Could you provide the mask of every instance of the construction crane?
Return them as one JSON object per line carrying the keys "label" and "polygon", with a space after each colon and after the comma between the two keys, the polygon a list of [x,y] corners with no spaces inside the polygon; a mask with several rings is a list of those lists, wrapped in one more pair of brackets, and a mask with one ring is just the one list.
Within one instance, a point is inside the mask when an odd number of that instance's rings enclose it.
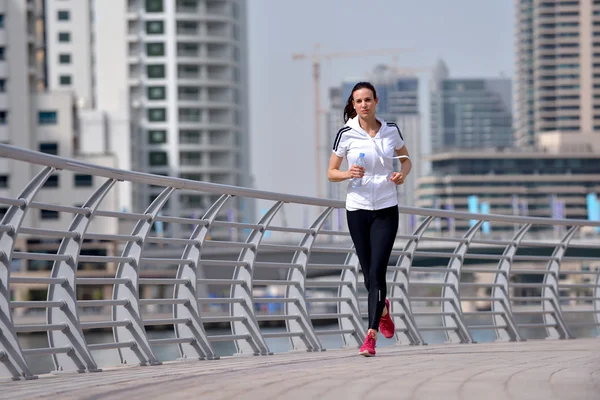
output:
{"label": "construction crane", "polygon": [[388,49],[370,50],[354,52],[345,52],[321,53],[319,44],[315,44],[313,54],[297,53],[292,55],[292,60],[301,60],[310,59],[312,62],[312,67],[314,91],[314,123],[315,137],[316,175],[317,197],[322,197],[321,184],[323,173],[324,173],[321,166],[322,158],[320,153],[321,133],[320,115],[321,111],[320,104],[320,79],[321,61],[338,58],[359,57],[391,54],[395,55],[416,50],[411,48],[401,49]]}

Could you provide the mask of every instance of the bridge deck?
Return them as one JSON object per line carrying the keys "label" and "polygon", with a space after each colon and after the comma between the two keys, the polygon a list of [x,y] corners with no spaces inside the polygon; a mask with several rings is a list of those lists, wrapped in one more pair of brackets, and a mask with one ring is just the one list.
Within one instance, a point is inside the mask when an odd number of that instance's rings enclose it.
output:
{"label": "bridge deck", "polygon": [[468,345],[442,345],[419,347],[383,347],[375,358],[364,358],[356,355],[356,350],[331,350],[320,353],[292,353],[263,357],[230,357],[215,361],[174,362],[152,367],[119,367],[92,374],[67,374],[45,375],[34,381],[0,381],[0,391],[2,399],[49,398],[72,399],[80,398],[93,399],[178,399],[199,398],[222,399],[285,399],[329,398],[364,399],[368,398],[409,399],[591,399],[600,399],[600,339],[579,339],[564,341],[533,341],[517,343],[499,343]]}

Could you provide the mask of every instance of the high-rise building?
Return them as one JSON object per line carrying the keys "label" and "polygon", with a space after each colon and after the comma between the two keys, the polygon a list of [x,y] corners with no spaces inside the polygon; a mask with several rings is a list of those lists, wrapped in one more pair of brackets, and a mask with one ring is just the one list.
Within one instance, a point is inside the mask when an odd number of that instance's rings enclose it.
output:
{"label": "high-rise building", "polygon": [[511,80],[506,78],[451,78],[446,64],[440,60],[434,68],[431,85],[431,149],[432,153],[454,149],[502,148],[511,147],[513,143],[512,124],[512,115]]}
{"label": "high-rise building", "polygon": [[[5,1],[0,1],[0,141],[14,146],[117,168],[115,157],[99,148],[94,149],[93,154],[87,154],[79,149],[79,139],[85,138],[78,128],[79,115],[72,93],[64,91],[39,92],[40,85],[43,81],[43,54],[37,51],[43,44],[43,29],[39,29],[40,17],[43,13],[43,4],[39,1]],[[74,206],[81,206],[103,182],[89,175],[57,172],[51,175],[36,195],[36,201]],[[1,160],[0,165],[0,197],[16,198],[41,168],[9,160]],[[70,213],[44,209],[28,211],[24,226],[48,229],[64,229],[74,217]],[[96,229],[103,233],[117,233],[116,221],[101,221],[96,224]],[[116,190],[106,196],[103,205],[112,210],[117,209]],[[3,204],[0,208],[0,215],[4,214],[9,207]]]}
{"label": "high-rise building", "polygon": [[515,19],[516,37],[515,46],[516,66],[515,89],[515,119],[514,123],[516,144],[521,147],[535,145],[535,134],[548,131],[577,132],[589,133],[600,131],[600,46],[600,0],[515,0]]}
{"label": "high-rise building", "polygon": [[[416,181],[422,170],[422,160],[421,137],[419,105],[419,82],[417,77],[404,74],[394,68],[383,65],[378,65],[371,74],[363,79],[373,84],[377,92],[379,102],[376,114],[387,122],[393,122],[397,124],[401,131],[411,158],[413,168],[411,173],[403,185],[399,186],[398,191],[399,204],[409,206],[415,206]],[[330,89],[330,110],[328,118],[328,127],[326,161],[328,163],[335,134],[343,125],[343,109],[354,85],[360,80],[346,80],[338,87]],[[346,188],[345,183],[334,183],[328,182],[328,194],[330,198],[341,199],[345,198]],[[401,228],[410,226],[408,221],[401,221]],[[398,162],[395,169],[399,170]]]}
{"label": "high-rise building", "polygon": [[[110,8],[98,0],[75,1],[47,0],[46,11],[48,51],[48,81],[51,88],[74,90],[82,108],[83,129],[98,129],[98,124],[106,127],[109,145],[118,154],[126,159],[134,170],[228,185],[252,186],[252,178],[249,173],[248,78],[246,20],[246,0],[111,0]],[[163,213],[201,216],[216,198],[212,195],[189,191],[177,191],[172,195]],[[139,185],[133,187],[132,201],[134,210],[141,211],[158,195],[161,188]],[[235,198],[227,215],[239,221],[252,221],[255,216],[252,202]]]}

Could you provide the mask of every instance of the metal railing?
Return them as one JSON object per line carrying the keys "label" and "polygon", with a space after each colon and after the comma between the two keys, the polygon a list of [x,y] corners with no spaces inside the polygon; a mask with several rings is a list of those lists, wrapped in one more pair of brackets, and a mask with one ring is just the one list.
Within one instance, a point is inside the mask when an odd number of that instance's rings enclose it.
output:
{"label": "metal railing", "polygon": [[[0,202],[6,209],[0,225],[0,374],[15,379],[34,379],[31,366],[39,356],[51,356],[56,371],[99,371],[96,355],[105,350],[116,356],[116,363],[149,365],[160,364],[156,348],[176,345],[181,359],[218,359],[215,347],[218,342],[233,342],[237,354],[272,355],[271,342],[282,337],[289,340],[289,350],[324,351],[323,337],[336,335],[343,346],[359,347],[365,335],[365,298],[359,264],[346,230],[324,228],[333,211],[344,207],[343,202],[233,187],[102,167],[0,144],[0,157],[20,167],[40,169],[16,196],[0,197]],[[600,243],[595,233],[600,222],[476,214],[399,206],[400,213],[417,215],[418,225],[412,234],[398,235],[389,267],[389,298],[397,332],[393,340],[401,344],[424,345],[430,332],[440,332],[445,340],[456,343],[475,343],[476,331],[490,331],[496,340],[522,341],[531,338],[573,339],[577,330],[596,337],[600,323]],[[101,181],[81,207],[45,201],[43,185],[52,174],[89,174]],[[102,208],[104,200],[123,182],[162,188],[143,212],[121,212]],[[201,218],[162,213],[168,201],[180,190],[218,196]],[[222,218],[226,205],[239,197],[273,202],[259,221],[250,223]],[[317,217],[308,227],[273,223],[286,207],[314,207]],[[431,224],[441,218],[472,220],[472,227],[459,235],[431,234]],[[481,232],[483,222],[519,226],[507,239],[493,238]],[[49,227],[31,210],[46,210],[70,216],[68,227]],[[92,232],[93,225],[111,219],[132,223],[129,232]],[[186,226],[187,237],[162,236],[156,233],[156,223]],[[47,347],[23,348],[23,335],[37,332],[47,333]],[[111,330],[114,340],[100,343],[90,342],[88,332],[101,329]],[[41,289],[45,297],[21,298],[20,285]],[[153,338],[148,329],[159,326],[173,329],[169,337]],[[238,240],[219,240],[218,229],[235,230]],[[86,253],[88,246],[109,246],[116,251],[99,254]],[[88,286],[109,294],[93,298],[82,296]],[[44,319],[32,322],[27,310],[46,310]],[[289,235],[285,243],[266,239],[269,232]],[[215,334],[210,325],[227,324],[228,331]],[[23,270],[11,271],[18,259],[27,262]],[[267,289],[280,289],[277,297],[265,295]],[[563,233],[557,241],[552,238],[557,229]],[[531,232],[547,240],[531,240]],[[37,272],[32,265],[47,266]],[[267,328],[277,322],[281,329]],[[81,266],[100,265],[98,270]]]}

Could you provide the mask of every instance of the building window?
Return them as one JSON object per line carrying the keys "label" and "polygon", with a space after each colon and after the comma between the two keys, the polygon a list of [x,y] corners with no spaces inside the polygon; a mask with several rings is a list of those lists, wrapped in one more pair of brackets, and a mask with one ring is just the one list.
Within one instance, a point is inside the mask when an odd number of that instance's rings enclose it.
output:
{"label": "building window", "polygon": [[149,108],[147,111],[148,120],[152,122],[165,122],[166,120],[166,109],[164,108]]}
{"label": "building window", "polygon": [[54,155],[58,155],[59,151],[59,147],[58,143],[54,142],[44,142],[39,144],[39,151],[43,153]]}
{"label": "building window", "polygon": [[153,42],[149,43],[146,43],[146,52],[149,57],[155,57],[164,56],[165,54],[165,48],[164,43],[160,42]]}
{"label": "building window", "polygon": [[0,79],[0,93],[2,93],[6,92],[6,80],[4,79]]}
{"label": "building window", "polygon": [[68,32],[59,32],[58,34],[58,38],[59,42],[66,43],[71,41],[70,33]]}
{"label": "building window", "polygon": [[164,22],[162,21],[147,21],[146,24],[146,33],[149,35],[155,35],[164,34]]}
{"label": "building window", "polygon": [[0,61],[5,61],[5,47],[1,46],[0,49]]}
{"label": "building window", "polygon": [[0,110],[0,125],[4,125],[7,124],[8,114],[8,112],[3,110]]}
{"label": "building window", "polygon": [[59,82],[61,86],[67,86],[71,85],[72,81],[72,79],[71,75],[61,75],[59,78]]}
{"label": "building window", "polygon": [[147,74],[149,78],[159,79],[160,78],[164,78],[166,74],[165,71],[165,67],[164,65],[156,64],[150,64],[152,65],[147,65]]}
{"label": "building window", "polygon": [[70,18],[70,12],[67,10],[59,10],[57,14],[58,14],[58,20],[61,21],[68,21]]}
{"label": "building window", "polygon": [[0,188],[8,188],[9,184],[9,176],[7,175],[0,175]]}
{"label": "building window", "polygon": [[168,162],[167,154],[166,152],[156,151],[151,151],[153,152],[149,152],[149,165],[152,166],[167,166]]}
{"label": "building window", "polygon": [[59,54],[59,63],[62,64],[71,64],[71,56],[72,55],[64,53],[66,54]]}
{"label": "building window", "polygon": [[59,219],[59,214],[57,211],[47,210],[42,210],[44,209],[40,210],[40,218],[43,220],[55,220]]}
{"label": "building window", "polygon": [[164,100],[166,97],[166,90],[164,86],[151,86],[147,88],[147,95],[150,100]]}
{"label": "building window", "polygon": [[43,125],[49,125],[56,124],[57,122],[57,111],[39,111],[38,114],[38,124]]}
{"label": "building window", "polygon": [[59,186],[59,176],[55,174],[53,175],[52,175],[48,178],[43,186],[43,188],[58,188]]}
{"label": "building window", "polygon": [[146,0],[146,12],[150,13],[155,12],[163,12],[164,9],[163,4],[163,0]]}
{"label": "building window", "polygon": [[0,14],[0,29],[3,29],[4,27],[4,14]]}
{"label": "building window", "polygon": [[164,130],[149,130],[148,132],[148,136],[149,144],[163,144],[167,142],[167,132]]}
{"label": "building window", "polygon": [[84,174],[75,174],[74,177],[74,186],[77,187],[89,187],[93,186],[93,177],[92,175]]}

